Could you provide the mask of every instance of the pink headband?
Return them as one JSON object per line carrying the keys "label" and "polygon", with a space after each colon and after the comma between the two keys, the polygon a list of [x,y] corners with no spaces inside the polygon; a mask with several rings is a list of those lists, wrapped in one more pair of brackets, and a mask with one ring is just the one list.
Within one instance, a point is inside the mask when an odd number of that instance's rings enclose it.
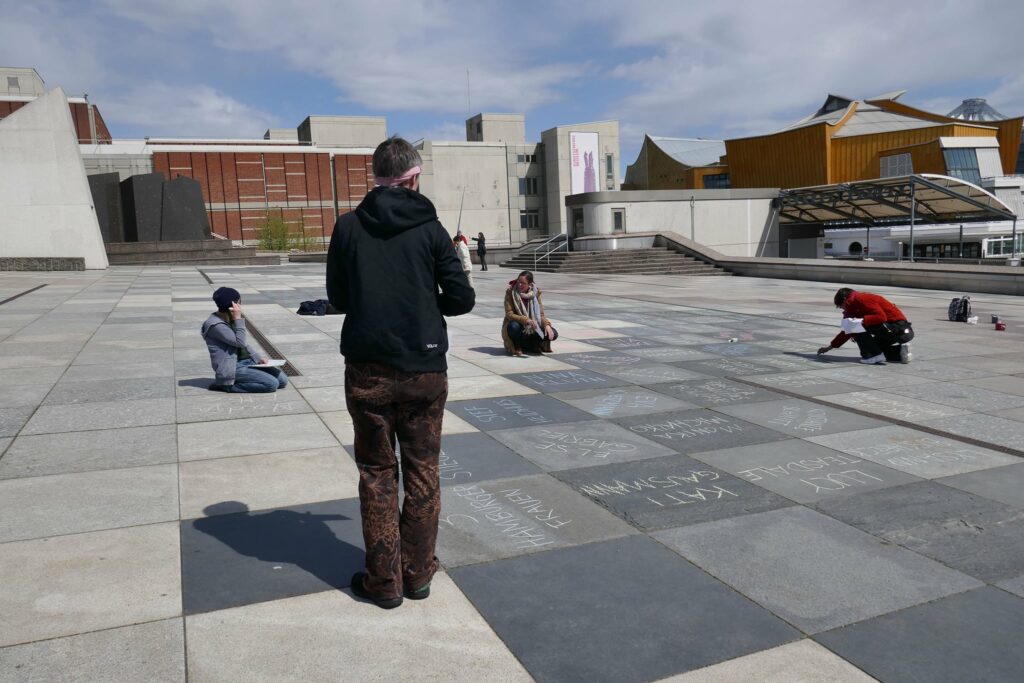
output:
{"label": "pink headband", "polygon": [[389,187],[401,185],[403,183],[408,181],[421,173],[421,167],[417,165],[408,170],[401,177],[375,177],[374,182],[376,186],[382,186]]}

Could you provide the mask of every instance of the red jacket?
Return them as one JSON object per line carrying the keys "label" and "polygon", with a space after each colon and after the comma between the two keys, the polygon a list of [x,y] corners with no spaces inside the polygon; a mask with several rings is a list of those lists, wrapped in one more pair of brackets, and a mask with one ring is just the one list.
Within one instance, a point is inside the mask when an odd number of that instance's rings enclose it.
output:
{"label": "red jacket", "polygon": [[[853,291],[844,302],[843,318],[863,318],[862,324],[866,328],[890,322],[904,321],[908,319],[894,304],[883,297],[872,293]],[[841,331],[830,343],[831,348],[839,348],[853,336]]]}

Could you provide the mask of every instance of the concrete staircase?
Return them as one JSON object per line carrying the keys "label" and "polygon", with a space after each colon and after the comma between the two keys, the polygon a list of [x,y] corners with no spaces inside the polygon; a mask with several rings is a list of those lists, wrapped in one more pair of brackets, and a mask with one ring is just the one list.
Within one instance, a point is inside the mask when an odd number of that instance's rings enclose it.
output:
{"label": "concrete staircase", "polygon": [[281,257],[275,254],[257,256],[256,247],[234,247],[230,240],[211,239],[213,240],[106,243],[106,248],[109,265],[280,265]]}
{"label": "concrete staircase", "polygon": [[664,247],[580,252],[557,252],[541,258],[535,267],[532,252],[520,253],[500,266],[517,270],[533,270],[540,272],[603,274],[666,274],[712,276],[730,275],[730,273],[717,266],[700,261],[691,256],[678,253]]}

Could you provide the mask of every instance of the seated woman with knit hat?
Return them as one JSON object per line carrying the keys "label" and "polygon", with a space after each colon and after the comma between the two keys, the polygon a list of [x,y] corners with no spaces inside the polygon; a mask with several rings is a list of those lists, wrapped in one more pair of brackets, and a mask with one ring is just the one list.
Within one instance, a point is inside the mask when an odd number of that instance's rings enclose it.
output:
{"label": "seated woman with knit hat", "polygon": [[502,337],[506,351],[511,355],[523,356],[524,352],[539,353],[551,353],[551,342],[557,339],[558,334],[545,315],[540,290],[535,287],[533,272],[523,270],[516,279],[510,282],[504,299],[505,315],[502,325]]}
{"label": "seated woman with knit hat", "polygon": [[252,367],[258,365],[266,365],[270,360],[261,355],[259,351],[248,344],[245,320],[242,315],[239,292],[233,288],[221,287],[214,292],[213,299],[218,308],[202,325],[201,332],[210,353],[211,362],[216,378],[209,390],[237,393],[270,393],[287,385],[287,376],[279,367]]}

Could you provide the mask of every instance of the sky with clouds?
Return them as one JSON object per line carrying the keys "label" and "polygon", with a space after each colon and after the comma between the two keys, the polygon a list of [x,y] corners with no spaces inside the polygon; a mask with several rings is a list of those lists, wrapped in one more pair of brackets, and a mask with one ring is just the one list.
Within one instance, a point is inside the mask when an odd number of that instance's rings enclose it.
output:
{"label": "sky with clouds", "polygon": [[857,99],[905,88],[904,102],[944,114],[968,97],[984,97],[1006,116],[1024,115],[1024,2],[1010,0],[807,2],[648,0],[590,0],[582,2],[394,0],[386,3],[327,0],[0,0],[0,65],[35,67],[50,87],[60,85],[70,96],[89,92],[115,137],[169,136],[260,137],[267,127],[295,127],[309,114],[386,115],[389,131],[413,139],[463,139],[466,115],[480,111],[525,113],[528,139],[539,140],[540,131],[561,124],[610,119],[621,122],[623,163],[633,162],[644,135],[726,138],[770,132],[815,110],[830,91]]}

